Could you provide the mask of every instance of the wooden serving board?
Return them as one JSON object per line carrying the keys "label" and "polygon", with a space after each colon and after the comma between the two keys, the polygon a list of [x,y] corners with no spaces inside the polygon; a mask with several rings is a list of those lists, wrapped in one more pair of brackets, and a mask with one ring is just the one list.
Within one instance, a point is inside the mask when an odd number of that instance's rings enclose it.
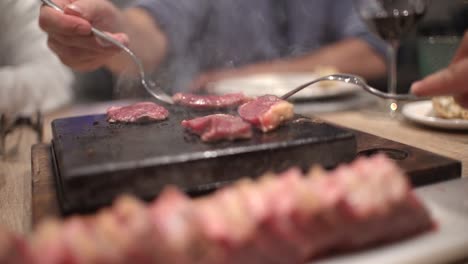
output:
{"label": "wooden serving board", "polygon": [[[461,162],[406,145],[369,134],[357,131],[353,131],[356,137],[358,155],[370,155],[377,152],[384,152],[396,161],[400,167],[404,169],[409,177],[414,186],[421,186],[456,178],[460,177],[461,173]],[[60,216],[60,212],[57,200],[53,171],[50,144],[37,144],[32,147],[32,202],[33,226],[42,219],[49,216]]]}

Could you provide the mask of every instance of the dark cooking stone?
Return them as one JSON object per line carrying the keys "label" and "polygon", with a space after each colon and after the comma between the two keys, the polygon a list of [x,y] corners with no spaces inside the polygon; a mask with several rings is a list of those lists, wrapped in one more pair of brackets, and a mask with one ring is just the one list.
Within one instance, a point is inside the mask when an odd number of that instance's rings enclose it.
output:
{"label": "dark cooking stone", "polygon": [[[53,137],[52,145],[56,169],[56,177],[60,204],[64,213],[87,211],[110,204],[114,197],[122,193],[132,193],[144,199],[153,199],[168,184],[173,184],[194,195],[204,193],[243,177],[256,177],[269,170],[280,171],[292,166],[298,166],[305,169],[315,163],[319,163],[326,167],[332,167],[339,163],[352,160],[356,153],[356,141],[354,135],[350,132],[319,121],[297,116],[290,122],[269,133],[254,131],[252,139],[230,142],[203,143],[198,136],[191,133],[181,126],[182,120],[219,112],[196,111],[191,113],[185,108],[178,106],[168,107],[170,115],[167,120],[145,124],[109,124],[105,115],[82,116],[56,120],[52,123]],[[234,109],[230,114],[237,114]]]}

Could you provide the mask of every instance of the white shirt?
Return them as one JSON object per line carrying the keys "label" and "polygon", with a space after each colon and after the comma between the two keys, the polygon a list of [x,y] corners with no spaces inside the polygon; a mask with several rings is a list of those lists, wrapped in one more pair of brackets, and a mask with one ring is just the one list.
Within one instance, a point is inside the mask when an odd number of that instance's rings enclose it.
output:
{"label": "white shirt", "polygon": [[40,0],[0,0],[0,113],[17,114],[21,113],[28,114],[39,110],[47,112],[65,104],[71,100],[73,75],[47,47],[47,35],[41,31],[38,25],[38,19],[40,4]]}

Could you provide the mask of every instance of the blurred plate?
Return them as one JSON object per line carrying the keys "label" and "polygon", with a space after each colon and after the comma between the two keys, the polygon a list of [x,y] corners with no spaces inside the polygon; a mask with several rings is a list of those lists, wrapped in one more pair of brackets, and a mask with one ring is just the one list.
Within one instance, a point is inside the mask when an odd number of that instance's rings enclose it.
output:
{"label": "blurred plate", "polygon": [[[248,96],[258,96],[266,94],[270,94],[280,96],[290,91],[296,87],[320,77],[319,75],[311,73],[286,73],[284,74],[262,74],[252,75],[240,78],[232,78],[209,84],[207,89],[211,92],[217,94],[223,94],[241,92]],[[321,99],[351,94],[359,90],[360,88],[352,84],[337,82],[320,82],[302,90],[291,97],[293,99]]]}
{"label": "blurred plate", "polygon": [[456,119],[446,119],[437,117],[434,112],[431,101],[423,101],[419,102],[415,102],[406,104],[403,108],[402,113],[406,118],[416,123],[438,128],[464,130],[468,130],[468,120]]}

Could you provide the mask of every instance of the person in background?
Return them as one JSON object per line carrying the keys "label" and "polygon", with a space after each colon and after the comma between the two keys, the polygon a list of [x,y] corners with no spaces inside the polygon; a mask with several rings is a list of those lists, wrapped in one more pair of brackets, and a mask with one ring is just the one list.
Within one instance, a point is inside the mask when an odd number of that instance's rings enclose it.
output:
{"label": "person in background", "polygon": [[47,111],[52,110],[70,101],[72,96],[71,85],[73,78],[71,71],[61,63],[54,53],[49,50],[46,43],[47,37],[40,29],[37,22],[40,6],[38,0],[1,0],[0,5],[0,114],[30,114],[36,111]]}
{"label": "person in background", "polygon": [[41,8],[40,26],[49,36],[48,45],[61,59],[67,65],[77,70],[88,71],[104,66],[117,74],[124,72],[131,63],[127,56],[111,45],[94,37],[91,32],[91,25],[110,33],[113,37],[131,48],[144,62],[145,67],[152,71],[156,70],[175,92],[203,87],[206,83],[228,77],[255,73],[270,72],[312,71],[319,66],[332,66],[343,72],[358,74],[367,78],[375,78],[383,75],[386,68],[383,57],[385,48],[379,40],[367,30],[354,11],[351,0],[198,0],[138,0],[128,8],[120,10],[107,0],[56,0],[57,4],[65,10],[63,14],[49,7]]}
{"label": "person in background", "polygon": [[468,82],[467,78],[468,74],[468,30],[464,36],[460,45],[451,63],[448,67],[428,76],[422,80],[414,83],[411,88],[411,92],[420,96],[431,96],[452,95],[457,103],[463,107],[468,109]]}

